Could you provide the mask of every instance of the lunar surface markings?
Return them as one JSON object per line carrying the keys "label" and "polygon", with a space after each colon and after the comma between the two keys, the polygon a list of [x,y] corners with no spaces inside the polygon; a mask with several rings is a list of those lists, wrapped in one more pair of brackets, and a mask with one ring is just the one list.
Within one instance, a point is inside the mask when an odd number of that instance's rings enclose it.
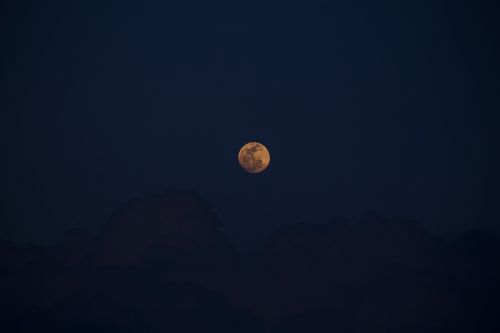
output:
{"label": "lunar surface markings", "polygon": [[259,173],[265,170],[268,166],[270,162],[270,156],[269,152],[265,146],[257,142],[251,142],[244,145],[240,150],[238,155],[238,159],[241,166],[244,170],[250,173]]}

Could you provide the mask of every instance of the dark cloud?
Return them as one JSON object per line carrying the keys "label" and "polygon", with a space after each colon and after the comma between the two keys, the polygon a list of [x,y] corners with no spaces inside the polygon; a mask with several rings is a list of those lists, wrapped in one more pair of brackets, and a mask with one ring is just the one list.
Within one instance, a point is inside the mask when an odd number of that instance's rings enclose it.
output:
{"label": "dark cloud", "polygon": [[144,198],[129,201],[113,213],[112,217],[102,228],[100,256],[99,260],[112,263],[134,263],[142,259],[148,252],[158,248],[169,248],[183,250],[193,250],[208,251],[216,248],[231,251],[231,247],[219,229],[219,222],[215,214],[204,200],[196,194],[173,189],[161,195],[151,194]]}
{"label": "dark cloud", "polygon": [[486,232],[470,231],[449,243],[427,232],[417,222],[400,218],[386,218],[373,211],[367,211],[358,223],[349,223],[345,218],[336,217],[326,224],[284,224],[270,235],[264,248],[260,252],[236,253],[226,238],[216,216],[206,201],[195,193],[172,190],[129,201],[116,210],[110,219],[95,236],[81,229],[70,229],[56,246],[42,247],[33,245],[17,246],[7,242],[0,242],[0,327],[6,332],[313,332],[498,332],[500,325],[498,314],[500,294],[500,241]]}

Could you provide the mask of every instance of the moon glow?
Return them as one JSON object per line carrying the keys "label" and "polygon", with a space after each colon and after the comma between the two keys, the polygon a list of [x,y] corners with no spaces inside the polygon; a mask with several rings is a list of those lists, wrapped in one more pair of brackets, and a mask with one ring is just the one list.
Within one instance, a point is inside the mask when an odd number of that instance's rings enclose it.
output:
{"label": "moon glow", "polygon": [[238,159],[239,163],[244,170],[250,173],[259,173],[265,170],[269,166],[270,160],[270,153],[264,145],[257,142],[249,142],[243,146],[240,150],[238,155]]}

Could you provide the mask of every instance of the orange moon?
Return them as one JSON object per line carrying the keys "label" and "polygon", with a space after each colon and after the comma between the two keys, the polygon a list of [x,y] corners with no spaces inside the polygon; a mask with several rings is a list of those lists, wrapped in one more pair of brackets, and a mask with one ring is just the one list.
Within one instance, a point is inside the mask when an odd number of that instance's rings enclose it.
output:
{"label": "orange moon", "polygon": [[269,166],[270,160],[270,154],[267,148],[263,144],[256,142],[249,142],[243,146],[240,150],[238,155],[238,159],[239,163],[244,170],[250,173],[259,173],[265,170]]}

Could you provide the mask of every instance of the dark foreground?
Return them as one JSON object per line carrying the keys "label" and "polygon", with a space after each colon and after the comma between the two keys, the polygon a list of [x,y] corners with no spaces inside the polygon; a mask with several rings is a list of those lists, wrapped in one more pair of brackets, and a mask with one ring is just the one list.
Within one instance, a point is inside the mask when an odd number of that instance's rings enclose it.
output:
{"label": "dark foreground", "polygon": [[482,232],[468,232],[452,242],[447,242],[426,232],[418,223],[398,218],[387,219],[368,211],[364,218],[352,225],[339,217],[324,225],[299,224],[282,227],[271,235],[264,249],[256,253],[237,253],[220,230],[217,219],[206,202],[193,193],[174,191],[129,202],[117,210],[98,235],[92,235],[82,230],[70,230],[55,247],[15,246],[6,242],[0,243],[0,332],[227,332],[234,333],[257,332],[341,332],[354,333],[403,332],[407,333],[458,332],[498,333],[500,328],[500,244],[497,238]]}

